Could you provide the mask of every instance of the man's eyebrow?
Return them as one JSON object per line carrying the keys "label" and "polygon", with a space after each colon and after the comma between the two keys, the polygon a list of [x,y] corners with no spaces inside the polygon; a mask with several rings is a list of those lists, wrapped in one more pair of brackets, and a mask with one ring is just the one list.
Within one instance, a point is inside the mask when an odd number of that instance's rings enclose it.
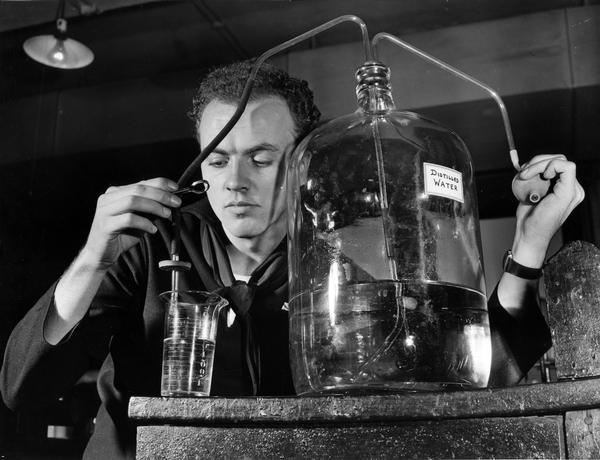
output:
{"label": "man's eyebrow", "polygon": [[244,152],[246,155],[254,153],[258,151],[278,151],[281,149],[280,148],[272,144],[268,143],[261,143],[247,149]]}
{"label": "man's eyebrow", "polygon": [[[258,151],[271,151],[275,152],[281,149],[275,145],[268,143],[261,143],[247,149],[242,153],[245,155],[249,155],[254,153]],[[228,151],[220,148],[216,148],[210,153],[214,153],[228,156],[232,154]]]}

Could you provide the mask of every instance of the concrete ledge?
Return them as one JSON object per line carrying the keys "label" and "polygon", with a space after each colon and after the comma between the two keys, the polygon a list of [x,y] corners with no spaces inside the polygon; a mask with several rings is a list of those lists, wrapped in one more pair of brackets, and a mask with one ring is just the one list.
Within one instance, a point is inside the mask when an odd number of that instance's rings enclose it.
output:
{"label": "concrete ledge", "polygon": [[189,398],[132,397],[129,406],[129,417],[138,425],[177,424],[204,426],[223,424],[240,424],[305,423],[374,422],[522,416],[527,415],[552,415],[574,410],[582,410],[600,406],[600,379],[581,379],[543,384],[523,385],[505,388],[450,392],[415,393],[362,396],[335,395],[312,397],[303,397]]}

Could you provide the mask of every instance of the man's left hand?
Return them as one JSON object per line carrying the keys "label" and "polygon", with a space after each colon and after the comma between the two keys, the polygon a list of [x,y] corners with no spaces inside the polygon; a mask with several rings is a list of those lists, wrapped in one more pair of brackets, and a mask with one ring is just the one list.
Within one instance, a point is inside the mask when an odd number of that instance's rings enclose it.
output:
{"label": "man's left hand", "polygon": [[574,209],[585,198],[585,192],[576,177],[576,166],[563,155],[538,155],[524,165],[518,174],[518,178],[522,180],[528,180],[539,174],[544,180],[554,180],[554,186],[544,198],[536,204],[528,204],[520,203],[517,209],[517,221],[515,238],[512,249],[515,260],[523,265],[531,267],[540,267],[543,263],[548,246],[553,236]]}

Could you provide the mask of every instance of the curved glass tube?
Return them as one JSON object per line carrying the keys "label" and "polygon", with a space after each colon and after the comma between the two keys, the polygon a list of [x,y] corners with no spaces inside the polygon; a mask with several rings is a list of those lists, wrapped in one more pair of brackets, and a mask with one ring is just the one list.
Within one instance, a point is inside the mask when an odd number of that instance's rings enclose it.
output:
{"label": "curved glass tube", "polygon": [[393,35],[385,32],[382,32],[375,35],[372,41],[373,49],[377,51],[377,45],[380,40],[385,39],[396,45],[401,47],[415,55],[456,76],[468,82],[477,86],[486,92],[495,100],[501,113],[507,139],[511,161],[515,169],[519,172],[520,168],[518,153],[515,146],[511,125],[505,105],[503,101],[495,90],[482,82],[437,58],[436,58]]}

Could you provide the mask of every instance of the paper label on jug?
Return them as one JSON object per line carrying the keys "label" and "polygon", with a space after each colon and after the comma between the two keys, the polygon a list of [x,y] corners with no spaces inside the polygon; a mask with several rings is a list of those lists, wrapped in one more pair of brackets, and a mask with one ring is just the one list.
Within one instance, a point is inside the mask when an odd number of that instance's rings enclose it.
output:
{"label": "paper label on jug", "polygon": [[453,169],[446,167],[430,163],[423,163],[424,173],[424,178],[425,194],[439,196],[449,198],[464,203],[464,199],[462,173]]}

